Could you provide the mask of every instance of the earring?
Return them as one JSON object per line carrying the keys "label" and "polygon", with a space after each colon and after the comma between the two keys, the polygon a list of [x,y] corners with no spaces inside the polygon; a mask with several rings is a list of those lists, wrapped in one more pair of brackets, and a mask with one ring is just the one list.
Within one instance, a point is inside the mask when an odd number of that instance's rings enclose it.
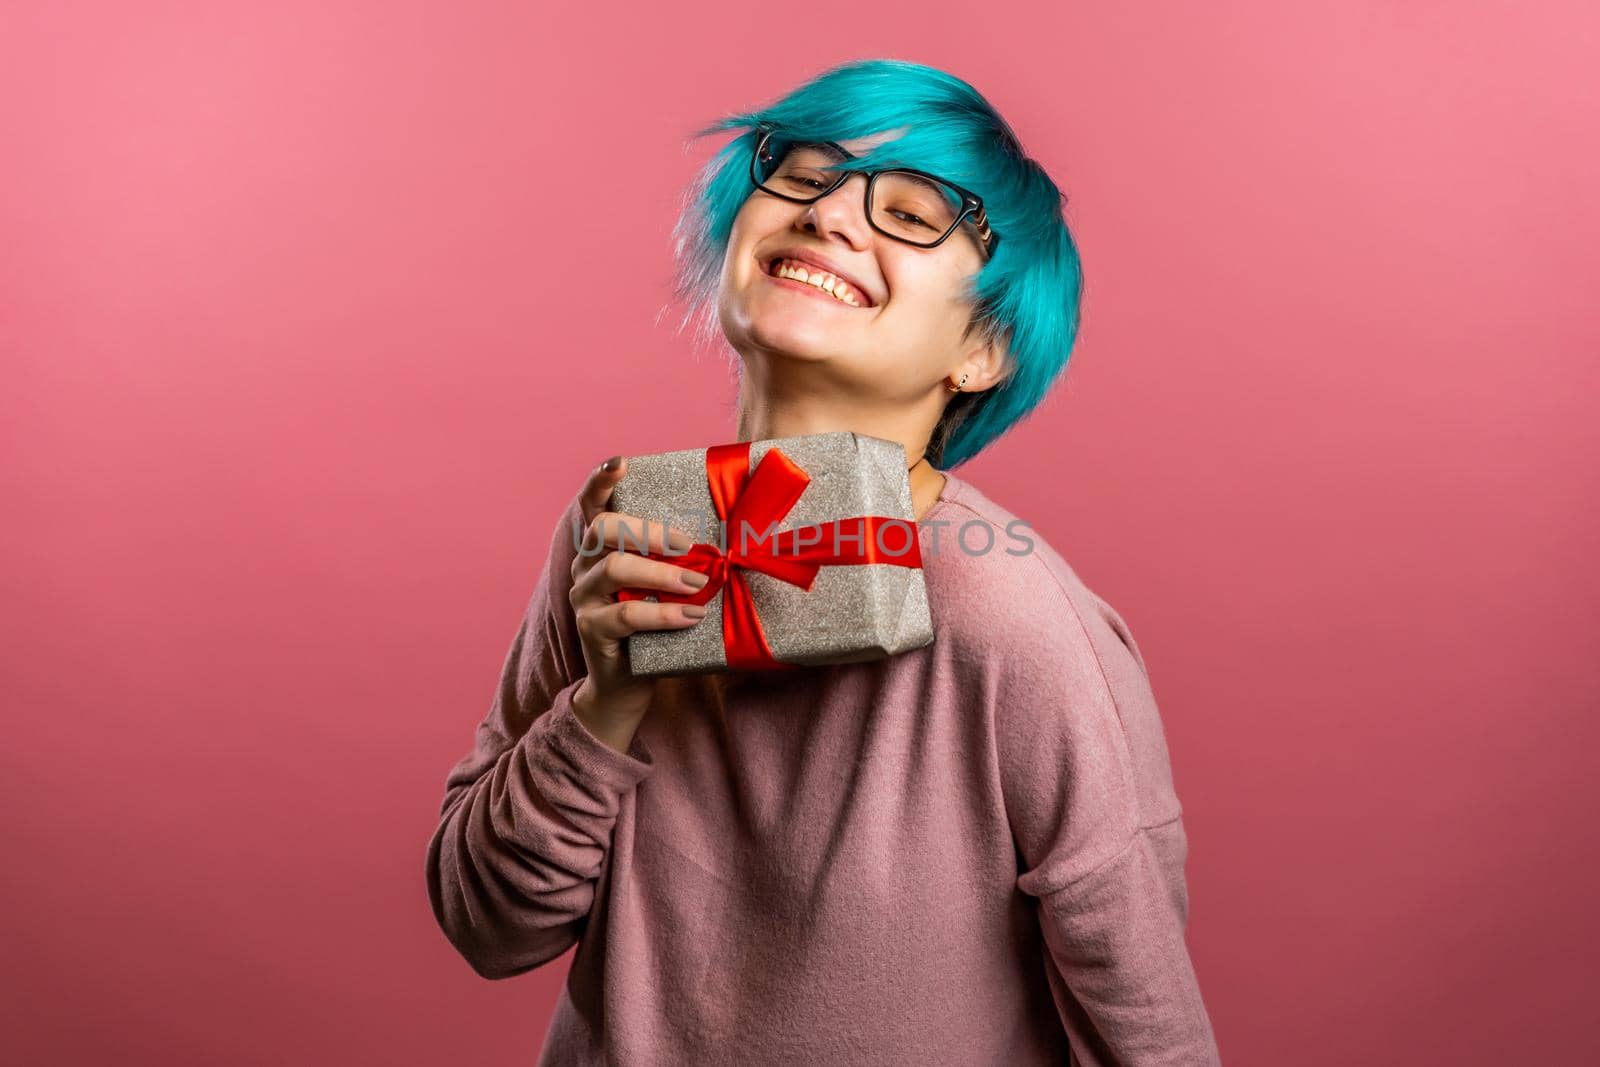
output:
{"label": "earring", "polygon": [[951,386],[947,386],[951,391],[960,392],[964,386],[968,376],[963,374],[958,385]]}

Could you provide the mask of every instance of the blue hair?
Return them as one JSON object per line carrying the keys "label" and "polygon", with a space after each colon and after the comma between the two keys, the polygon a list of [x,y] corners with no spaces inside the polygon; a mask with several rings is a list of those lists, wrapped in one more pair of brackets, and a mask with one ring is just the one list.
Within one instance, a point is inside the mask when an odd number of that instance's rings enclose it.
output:
{"label": "blue hair", "polygon": [[974,457],[1037,407],[1066,366],[1079,328],[1082,285],[1081,262],[1063,213],[1066,198],[1038,163],[1027,157],[1011,127],[970,84],[934,68],[904,61],[877,59],[851,62],[829,69],[764,109],[728,115],[694,133],[694,139],[735,129],[743,131],[702,168],[691,187],[674,231],[677,263],[676,296],[690,308],[684,322],[703,314],[702,332],[714,331],[713,303],[735,216],[752,191],[747,172],[760,126],[773,126],[802,139],[845,141],[905,127],[907,132],[839,165],[846,170],[904,166],[937,174],[980,195],[999,245],[964,293],[975,309],[968,330],[1003,343],[1007,354],[1005,377],[986,391],[953,395],[930,441],[929,460],[948,470]]}

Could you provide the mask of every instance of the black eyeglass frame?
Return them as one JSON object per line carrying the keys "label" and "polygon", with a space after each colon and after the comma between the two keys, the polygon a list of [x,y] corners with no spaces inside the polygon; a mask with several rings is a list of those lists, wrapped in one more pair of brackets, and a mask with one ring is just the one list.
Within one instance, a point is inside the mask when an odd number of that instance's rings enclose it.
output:
{"label": "black eyeglass frame", "polygon": [[[811,196],[801,197],[778,192],[762,184],[758,169],[770,141],[780,131],[771,127],[758,129],[759,136],[751,157],[749,178],[758,191],[793,202],[805,204],[813,203],[832,193],[857,173],[868,178],[863,203],[868,224],[878,233],[918,248],[936,248],[957,231],[964,220],[971,218],[987,260],[992,259],[1001,237],[989,226],[982,199],[978,195],[939,176],[907,167],[896,167],[879,170],[842,170],[833,183]],[[871,211],[872,191],[880,175],[894,173],[907,174],[945,186],[958,194],[962,201],[962,209],[945,233],[930,243],[923,244],[885,230],[873,220]],[[832,141],[805,142],[822,144],[839,153],[843,159],[858,158]]]}

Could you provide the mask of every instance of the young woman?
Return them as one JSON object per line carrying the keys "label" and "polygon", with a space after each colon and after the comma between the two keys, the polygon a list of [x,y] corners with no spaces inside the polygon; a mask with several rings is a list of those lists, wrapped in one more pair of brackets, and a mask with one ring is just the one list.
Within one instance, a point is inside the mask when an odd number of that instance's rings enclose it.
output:
{"label": "young woman", "polygon": [[592,472],[556,526],[544,568],[472,751],[452,769],[426,865],[432,908],[448,939],[485,978],[518,976],[578,946],[542,1055],[548,1064],[1211,1064],[1218,1055],[1184,939],[1186,841],[1158,713],[1138,648],[1124,623],[1044,541],[1016,537],[1015,517],[950,471],[994,441],[1039,403],[1066,363],[1076,329],[1081,274],[1056,187],[989,104],[965,82],[921,65],[871,60],[833,69],[760,112],[732,116],[705,131],[742,131],[707,167],[678,226],[683,292],[693,314],[718,324],[741,361],[738,440],[851,430],[904,443],[936,637],[931,646],[873,662],[784,671],[631,679],[621,643],[632,632],[695,626],[705,609],[615,597],[620,588],[692,591],[698,575],[637,550],[681,551],[688,535],[607,508],[627,461],[617,456]]}

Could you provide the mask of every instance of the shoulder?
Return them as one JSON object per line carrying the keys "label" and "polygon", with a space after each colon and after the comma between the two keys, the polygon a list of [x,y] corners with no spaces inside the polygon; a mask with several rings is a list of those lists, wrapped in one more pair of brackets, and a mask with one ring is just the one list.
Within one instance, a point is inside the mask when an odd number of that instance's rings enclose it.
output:
{"label": "shoulder", "polygon": [[[1057,549],[1028,524],[968,483],[959,483],[928,519],[947,519],[946,534],[968,523],[982,523],[997,532],[997,546],[1006,546],[1008,528],[1031,542],[1012,541],[1013,555],[999,547],[987,553],[968,553],[959,541],[942,545],[929,570],[929,595],[937,636],[958,672],[982,696],[997,729],[1033,745],[1061,730],[1081,749],[1104,752],[1109,765],[1123,766],[1138,786],[1142,816],[1151,825],[1178,814],[1164,729],[1144,660],[1123,616],[1087,585]],[[965,544],[977,550],[980,533],[974,526]]]}
{"label": "shoulder", "polygon": [[1123,617],[1088,585],[1051,542],[1029,522],[966,481],[946,473],[951,482],[938,506],[926,515],[922,543],[931,603],[940,617],[935,624],[968,654],[1041,657],[1082,656],[1097,658],[1114,645],[1131,658],[1141,674],[1145,665]]}
{"label": "shoulder", "polygon": [[[998,729],[1035,741],[1057,729],[1069,730],[1078,745],[1106,753],[1106,766],[1124,766],[1138,786],[1143,824],[1154,825],[1179,813],[1163,723],[1140,649],[1122,615],[1088,586],[1047,539],[969,483],[958,483],[934,518],[949,520],[946,531],[981,522],[998,532],[1026,534],[1029,544],[1013,543],[1018,552],[966,553],[956,541],[954,556],[942,551],[931,562],[929,595],[937,638],[987,704]],[[976,549],[980,541],[975,527],[965,543]]]}

